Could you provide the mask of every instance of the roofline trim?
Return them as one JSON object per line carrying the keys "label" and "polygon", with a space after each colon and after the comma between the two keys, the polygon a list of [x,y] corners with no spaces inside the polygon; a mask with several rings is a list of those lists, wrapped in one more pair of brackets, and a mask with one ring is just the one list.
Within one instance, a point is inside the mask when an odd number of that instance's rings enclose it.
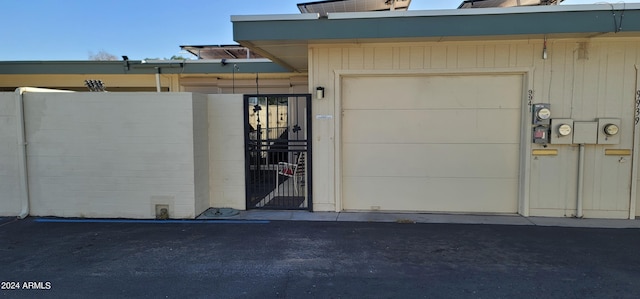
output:
{"label": "roofline trim", "polygon": [[301,14],[283,14],[261,15],[232,15],[230,18],[232,22],[240,22],[263,21],[286,21],[291,20],[289,21],[304,20],[316,20],[320,18],[320,14],[316,13],[305,13]]}
{"label": "roofline trim", "polygon": [[[273,63],[269,58],[255,58],[249,59],[241,58],[239,59],[220,59],[176,60],[128,60],[130,67],[150,65],[158,65],[162,66],[187,64],[216,64],[220,63],[224,60],[225,63],[244,63],[248,64],[253,63]],[[91,60],[25,60],[21,61],[0,61],[0,65],[81,65],[122,65],[127,63],[121,60],[95,61]]]}
{"label": "roofline trim", "polygon": [[141,64],[156,65],[154,64],[162,65],[166,64],[168,65],[180,63],[189,64],[201,64],[222,63],[223,61],[226,63],[268,63],[273,62],[267,58],[254,58],[250,59],[240,58],[241,59],[208,59],[186,60],[144,60],[140,61]]}
{"label": "roofline trim", "polygon": [[529,6],[492,8],[459,9],[439,10],[396,11],[345,13],[328,13],[328,19],[353,19],[376,18],[403,17],[422,17],[445,16],[491,15],[512,14],[546,13],[567,12],[598,11],[619,11],[640,9],[640,3],[602,3],[598,4],[576,5]]}
{"label": "roofline trim", "polygon": [[[221,59],[213,59],[211,60],[184,60],[162,61],[148,61],[144,62],[140,60],[118,61],[0,61],[0,75],[13,74],[121,74],[125,75],[144,74],[154,74],[157,72],[156,68],[161,69],[163,74],[192,74],[239,73],[287,73],[291,71],[275,63],[268,59],[225,59],[224,64]],[[235,63],[241,68],[238,70],[233,67]]]}
{"label": "roofline trim", "polygon": [[[640,34],[640,4],[612,4],[610,5],[582,5],[550,6],[503,8],[497,9],[491,8],[439,11],[379,12],[333,14],[330,19],[306,20],[288,20],[253,22],[235,22],[233,28],[235,40],[246,47],[248,42],[258,45],[257,41],[261,42],[272,41],[300,41],[388,39],[477,36],[503,36],[508,35],[606,33],[634,32]],[[621,19],[624,11],[624,27],[618,25],[613,20]],[[611,10],[612,7],[625,10]],[[494,15],[486,12],[500,12]],[[262,55],[272,59],[272,55]]]}
{"label": "roofline trim", "polygon": [[[640,9],[640,3],[600,3],[598,4],[569,5],[533,6],[508,7],[500,8],[447,9],[439,10],[418,10],[396,11],[357,12],[331,13],[327,13],[328,19],[355,19],[378,18],[409,17],[455,16],[478,15],[492,15],[515,14],[540,13],[569,12],[594,11],[609,11],[636,10]],[[234,15],[230,17],[232,22],[273,21],[282,21],[313,20],[320,19],[319,13],[304,13],[302,14],[286,14],[264,15]]]}
{"label": "roofline trim", "polygon": [[223,48],[228,47],[233,47],[244,48],[244,47],[238,44],[234,44],[218,45],[212,44],[210,45],[180,45],[179,47],[183,48],[184,47],[202,48],[215,47]]}

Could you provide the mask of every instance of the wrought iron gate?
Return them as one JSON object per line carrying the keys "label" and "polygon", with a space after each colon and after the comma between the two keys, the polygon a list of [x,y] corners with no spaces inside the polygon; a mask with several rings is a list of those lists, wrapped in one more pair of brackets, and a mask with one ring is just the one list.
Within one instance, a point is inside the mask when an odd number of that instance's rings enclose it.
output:
{"label": "wrought iron gate", "polygon": [[311,149],[311,94],[273,94],[271,95],[244,95],[246,178],[247,209],[289,209],[312,210]]}

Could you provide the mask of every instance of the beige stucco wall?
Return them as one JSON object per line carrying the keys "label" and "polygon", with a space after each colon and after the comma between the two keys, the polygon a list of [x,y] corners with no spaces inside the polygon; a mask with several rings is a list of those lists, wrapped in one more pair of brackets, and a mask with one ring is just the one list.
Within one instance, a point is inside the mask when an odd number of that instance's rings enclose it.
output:
{"label": "beige stucco wall", "polygon": [[209,95],[209,139],[210,161],[210,206],[218,208],[233,208],[241,210],[246,210],[244,132],[243,95]]}
{"label": "beige stucco wall", "polygon": [[18,144],[19,140],[18,136],[17,117],[18,110],[16,106],[16,98],[15,93],[9,92],[4,93],[0,93],[0,158],[0,188],[0,216],[17,216],[21,210],[20,193],[21,186],[18,154],[22,146]]}
{"label": "beige stucco wall", "polygon": [[[548,59],[542,59],[543,39],[479,41],[341,44],[314,45],[310,46],[310,89],[320,86],[325,87],[326,99],[313,101],[313,115],[335,115],[314,119],[314,174],[314,210],[340,210],[334,199],[340,197],[338,186],[341,181],[336,151],[341,141],[336,139],[341,129],[338,125],[341,112],[334,109],[340,104],[340,76],[358,74],[418,74],[521,73],[525,75],[525,91],[532,91],[531,103],[551,103],[553,118],[571,118],[577,121],[593,121],[598,118],[618,118],[622,120],[620,145],[586,145],[584,211],[585,217],[628,218],[635,212],[636,198],[630,199],[631,171],[631,156],[604,156],[604,149],[633,149],[634,109],[637,86],[635,65],[640,64],[640,38],[602,38],[585,39],[548,39]],[[528,110],[528,92],[522,95],[523,107],[520,175],[522,179],[519,203],[520,214],[536,216],[575,216],[578,149],[573,145],[548,145],[548,149],[558,149],[558,155],[549,157],[533,157],[530,150],[543,147],[530,143],[531,115]]]}
{"label": "beige stucco wall", "polygon": [[207,142],[206,129],[202,123],[205,116],[197,111],[206,110],[206,103],[203,97],[185,93],[26,93],[24,97],[28,148],[28,161],[31,216],[155,218],[156,205],[168,205],[171,218],[193,218],[203,211],[208,202],[207,181],[193,178],[204,171],[194,163],[206,163],[207,158],[202,149]]}

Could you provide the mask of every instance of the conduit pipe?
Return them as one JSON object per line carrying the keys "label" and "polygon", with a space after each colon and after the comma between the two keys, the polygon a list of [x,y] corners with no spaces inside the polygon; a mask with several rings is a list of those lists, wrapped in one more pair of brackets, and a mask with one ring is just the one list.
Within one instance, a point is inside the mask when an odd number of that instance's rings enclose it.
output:
{"label": "conduit pipe", "polygon": [[155,77],[156,81],[156,88],[157,92],[161,92],[160,74],[161,71],[159,67],[155,67],[156,71]]}
{"label": "conduit pipe", "polygon": [[577,196],[576,217],[579,218],[583,218],[583,204],[584,172],[584,144],[579,144],[579,152],[578,171],[577,192]]}
{"label": "conduit pipe", "polygon": [[640,64],[635,64],[636,74],[636,87],[635,116],[637,120],[634,122],[633,131],[633,142],[632,165],[631,180],[629,212],[629,219],[635,219],[638,207],[637,193],[638,181],[638,164],[639,148],[638,143],[640,139],[640,130],[638,127],[638,117],[640,117],[640,111],[637,109],[640,109]]}
{"label": "conduit pipe", "polygon": [[20,198],[21,202],[21,211],[17,218],[24,219],[29,215],[30,211],[29,184],[28,179],[27,154],[27,147],[25,125],[24,100],[24,93],[29,92],[71,92],[69,91],[56,90],[28,87],[20,87],[15,90],[17,126],[18,147],[19,171]]}

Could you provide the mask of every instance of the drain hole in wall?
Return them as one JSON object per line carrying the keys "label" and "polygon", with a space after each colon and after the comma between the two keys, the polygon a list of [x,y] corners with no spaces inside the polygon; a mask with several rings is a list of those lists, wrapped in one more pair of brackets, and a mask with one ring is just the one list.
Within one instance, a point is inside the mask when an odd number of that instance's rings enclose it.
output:
{"label": "drain hole in wall", "polygon": [[168,219],[170,218],[169,211],[169,207],[170,206],[166,205],[158,204],[160,205],[155,205],[155,211],[156,219]]}

